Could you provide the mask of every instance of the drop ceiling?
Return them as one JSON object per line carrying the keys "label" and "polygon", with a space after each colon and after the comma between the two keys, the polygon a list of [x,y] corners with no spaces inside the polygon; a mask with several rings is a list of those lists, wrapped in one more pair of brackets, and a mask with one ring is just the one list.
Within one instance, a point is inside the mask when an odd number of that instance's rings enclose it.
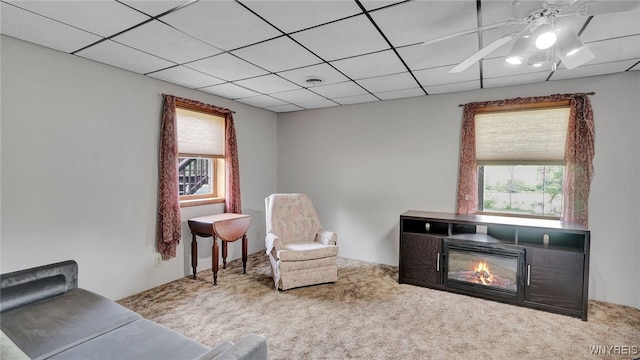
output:
{"label": "drop ceiling", "polygon": [[[501,22],[511,18],[511,1],[464,0],[448,1],[370,1],[366,0],[316,1],[243,1],[174,1],[128,0],[106,1],[17,1],[1,0],[1,34],[137,73],[276,112],[285,112],[479,89],[640,70],[640,8],[631,11],[586,17],[573,16],[567,23],[577,32],[582,30],[580,38],[595,55],[595,60],[569,71],[560,64],[555,71],[550,67],[511,66],[503,60],[511,47],[507,44],[461,73],[450,75],[449,70],[487,44],[522,25],[486,30],[426,45],[424,41],[484,25]],[[309,78],[320,78],[320,83],[308,83]]]}

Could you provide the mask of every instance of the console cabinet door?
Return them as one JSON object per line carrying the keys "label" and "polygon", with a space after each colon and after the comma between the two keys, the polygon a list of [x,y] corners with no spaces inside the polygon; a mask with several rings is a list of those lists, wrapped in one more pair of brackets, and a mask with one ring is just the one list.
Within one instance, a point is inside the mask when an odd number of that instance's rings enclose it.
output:
{"label": "console cabinet door", "polygon": [[442,284],[442,239],[435,237],[426,235],[411,233],[402,233],[401,248],[400,281],[418,285]]}
{"label": "console cabinet door", "polygon": [[584,259],[584,254],[580,252],[568,251],[560,251],[548,249],[527,247],[526,252],[527,273],[526,275],[525,300],[531,302],[574,310],[581,310],[582,306]]}

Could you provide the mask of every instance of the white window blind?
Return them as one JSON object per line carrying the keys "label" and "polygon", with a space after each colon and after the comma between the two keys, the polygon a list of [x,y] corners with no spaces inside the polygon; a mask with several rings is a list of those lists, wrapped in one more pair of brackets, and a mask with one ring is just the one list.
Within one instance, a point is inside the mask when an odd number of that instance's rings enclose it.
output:
{"label": "white window blind", "polygon": [[476,159],[479,165],[520,164],[564,164],[565,148],[569,114],[571,110],[567,107],[541,109],[482,113],[475,114],[476,138]]}
{"label": "white window blind", "polygon": [[220,156],[224,155],[224,118],[219,116],[193,111],[181,108],[176,108],[177,118],[178,153],[182,154],[199,155]]}

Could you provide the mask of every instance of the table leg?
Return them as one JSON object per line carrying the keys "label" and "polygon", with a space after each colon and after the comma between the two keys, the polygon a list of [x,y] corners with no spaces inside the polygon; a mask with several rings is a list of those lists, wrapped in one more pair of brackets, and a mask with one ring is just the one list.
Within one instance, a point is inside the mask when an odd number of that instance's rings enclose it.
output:
{"label": "table leg", "polygon": [[243,270],[243,274],[246,274],[247,253],[248,251],[248,242],[246,234],[244,234],[242,240],[242,254]]}
{"label": "table leg", "polygon": [[197,259],[197,245],[196,234],[192,232],[191,252],[191,262],[193,274],[193,279],[196,279]]}
{"label": "table leg", "polygon": [[217,279],[218,265],[219,259],[218,261],[219,253],[217,241],[217,240],[216,236],[213,236],[212,255],[212,263],[213,281],[213,285],[217,285]]}
{"label": "table leg", "polygon": [[226,269],[227,248],[227,242],[223,239],[221,239],[222,249],[223,267],[223,269]]}

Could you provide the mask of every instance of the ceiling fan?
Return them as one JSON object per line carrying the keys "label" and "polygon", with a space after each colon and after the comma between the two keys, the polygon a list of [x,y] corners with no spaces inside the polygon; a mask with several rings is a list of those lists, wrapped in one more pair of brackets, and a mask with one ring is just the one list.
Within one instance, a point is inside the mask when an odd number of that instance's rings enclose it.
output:
{"label": "ceiling fan", "polygon": [[523,29],[503,36],[484,47],[451,69],[448,73],[460,73],[478,61],[504,45],[513,41],[512,48],[505,60],[512,65],[528,64],[535,66],[541,66],[550,61],[554,71],[556,64],[556,56],[568,70],[582,65],[593,59],[594,55],[582,42],[575,31],[556,23],[556,19],[569,16],[578,16],[587,17],[610,13],[629,11],[640,6],[640,1],[569,0],[514,0],[511,5],[511,11],[512,19],[502,22],[463,31],[432,39],[422,43],[425,45],[477,32],[513,25],[525,25]]}

